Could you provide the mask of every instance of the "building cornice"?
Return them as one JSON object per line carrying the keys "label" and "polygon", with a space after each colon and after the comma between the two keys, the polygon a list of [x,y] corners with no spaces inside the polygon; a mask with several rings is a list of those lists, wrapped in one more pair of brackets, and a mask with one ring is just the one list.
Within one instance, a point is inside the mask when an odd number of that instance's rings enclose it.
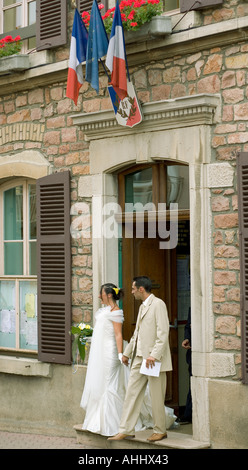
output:
{"label": "building cornice", "polygon": [[121,136],[144,132],[152,132],[167,129],[204,125],[211,125],[218,121],[220,102],[220,95],[201,94],[184,97],[142,104],[143,121],[138,125],[132,128],[123,127],[118,124],[113,110],[109,110],[90,113],[80,113],[72,116],[73,124],[81,127],[87,140],[103,139],[108,137]]}

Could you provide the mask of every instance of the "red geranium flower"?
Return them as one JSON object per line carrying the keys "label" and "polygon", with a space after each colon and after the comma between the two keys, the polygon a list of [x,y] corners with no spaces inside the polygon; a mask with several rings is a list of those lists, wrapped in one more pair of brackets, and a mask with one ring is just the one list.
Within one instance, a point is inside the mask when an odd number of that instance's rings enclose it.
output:
{"label": "red geranium flower", "polygon": [[128,19],[133,20],[133,19],[135,15],[135,10],[132,10],[128,16]]}
{"label": "red geranium flower", "polygon": [[8,36],[7,36],[3,39],[5,39],[5,42],[12,42],[13,40],[12,36],[10,35]]}

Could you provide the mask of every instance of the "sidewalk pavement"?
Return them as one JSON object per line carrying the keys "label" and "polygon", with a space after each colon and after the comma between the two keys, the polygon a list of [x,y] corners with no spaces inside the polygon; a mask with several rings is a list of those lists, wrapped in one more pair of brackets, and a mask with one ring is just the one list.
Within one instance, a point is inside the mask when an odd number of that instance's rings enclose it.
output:
{"label": "sidewalk pavement", "polygon": [[66,449],[95,449],[100,448],[87,444],[85,445],[77,443],[77,438],[71,437],[63,437],[34,434],[16,433],[4,431],[0,431],[0,449]]}

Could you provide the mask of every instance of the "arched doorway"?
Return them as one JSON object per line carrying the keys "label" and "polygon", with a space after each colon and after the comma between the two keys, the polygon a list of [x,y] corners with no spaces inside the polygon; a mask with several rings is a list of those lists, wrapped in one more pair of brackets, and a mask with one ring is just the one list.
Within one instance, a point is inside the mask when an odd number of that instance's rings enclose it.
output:
{"label": "arched doorway", "polygon": [[[170,343],[173,365],[173,371],[168,373],[168,381],[166,397],[166,405],[173,407],[178,414],[179,408],[185,405],[189,382],[189,378],[185,358],[185,353],[181,347],[186,322],[190,305],[190,256],[189,211],[189,185],[188,166],[172,162],[164,162],[133,166],[123,171],[118,174],[119,202],[122,210],[121,221],[121,236],[119,240],[119,278],[125,293],[123,304],[125,319],[123,332],[125,340],[129,341],[133,333],[135,327],[139,305],[140,303],[134,299],[131,293],[131,286],[133,277],[139,275],[147,275],[152,279],[153,287],[153,293],[164,300],[168,309],[170,325]],[[177,220],[178,228],[178,238],[172,247],[163,248],[161,241],[163,236],[161,220],[167,234],[171,234],[171,203],[178,204]]]}

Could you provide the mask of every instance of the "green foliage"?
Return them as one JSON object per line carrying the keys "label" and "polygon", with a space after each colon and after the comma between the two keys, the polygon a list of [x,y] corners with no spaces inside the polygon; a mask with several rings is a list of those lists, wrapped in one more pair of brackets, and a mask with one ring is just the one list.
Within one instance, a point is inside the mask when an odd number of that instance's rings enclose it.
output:
{"label": "green foliage", "polygon": [[10,56],[14,54],[16,54],[20,52],[22,47],[22,44],[20,36],[18,36],[14,39],[13,40],[12,36],[6,36],[6,37],[0,40],[0,57]]}
{"label": "green foliage", "polygon": [[87,339],[92,336],[93,332],[93,328],[89,325],[82,323],[81,323],[76,326],[71,326],[71,328],[70,333],[74,335],[74,339],[72,343],[72,353],[73,361],[76,362],[77,356],[79,352],[79,354],[81,359],[84,363],[85,357],[85,352],[87,345]]}

